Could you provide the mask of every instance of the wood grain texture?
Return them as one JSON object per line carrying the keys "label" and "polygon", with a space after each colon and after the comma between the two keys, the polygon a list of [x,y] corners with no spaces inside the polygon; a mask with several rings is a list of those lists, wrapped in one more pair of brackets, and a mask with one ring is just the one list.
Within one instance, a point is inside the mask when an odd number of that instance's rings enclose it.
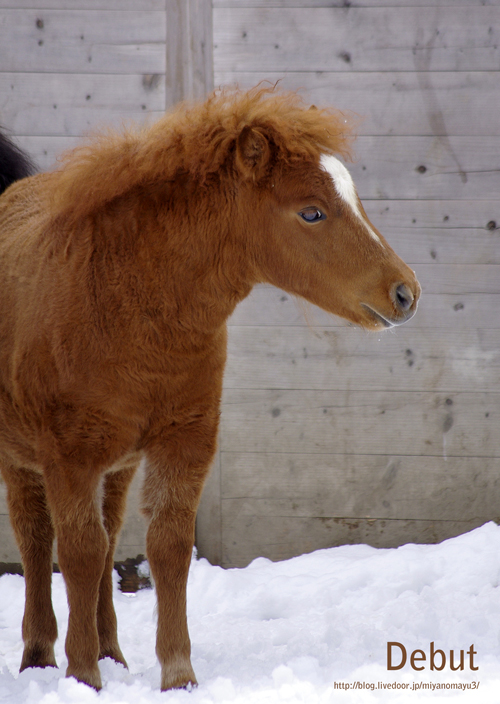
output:
{"label": "wood grain texture", "polygon": [[361,135],[430,136],[450,134],[456,136],[499,136],[500,126],[494,109],[499,83],[497,72],[491,71],[469,71],[417,72],[385,71],[375,72],[305,71],[224,71],[216,63],[215,85],[238,85],[242,88],[251,87],[262,81],[277,82],[285,89],[299,91],[306,102],[320,106],[332,105],[347,112],[351,111],[357,119],[357,133]]}
{"label": "wood grain texture", "polygon": [[199,555],[204,557],[214,564],[222,564],[223,557],[222,550],[222,502],[221,465],[221,456],[220,451],[217,453],[204,486],[203,497],[198,510],[196,524],[196,545]]}
{"label": "wood grain texture", "polygon": [[79,136],[90,130],[132,122],[142,122],[159,118],[165,111],[165,83],[163,74],[119,74],[23,73],[1,72],[0,77],[0,120],[15,136]]}
{"label": "wood grain texture", "polygon": [[384,336],[370,336],[275,288],[260,285],[236,310],[229,322],[229,360],[226,374],[221,436],[222,538],[223,564],[239,567],[260,554],[278,560],[320,547],[360,541],[385,548],[410,541],[435,542],[499,517],[498,473],[499,363],[500,246],[498,128],[494,107],[498,90],[498,3],[423,0],[330,2],[319,0],[214,0],[214,84],[254,85],[263,79],[301,92],[307,102],[338,107],[362,116],[351,170],[368,215],[394,248],[416,271],[424,291],[416,317],[407,325]]}
{"label": "wood grain texture", "polygon": [[184,99],[203,99],[213,88],[212,12],[211,0],[166,0],[167,32],[167,63],[166,78],[167,106],[171,106]]}
{"label": "wood grain texture", "polygon": [[416,6],[346,8],[330,7],[288,7],[286,11],[278,7],[214,7],[214,64],[217,71],[281,71],[365,71],[489,71],[500,62],[499,35],[500,6],[463,6],[429,6],[425,12]]}
{"label": "wood grain texture", "polygon": [[415,536],[418,536],[418,542],[432,544],[459,535],[482,525],[485,521],[477,518],[471,521],[444,521],[368,519],[358,518],[354,519],[317,517],[264,517],[256,515],[240,516],[234,505],[223,508],[223,519],[227,527],[223,543],[223,564],[227,567],[242,567],[258,557],[265,557],[274,560],[285,560],[300,554],[342,545],[368,544],[376,548],[394,548],[404,544],[415,542]]}
{"label": "wood grain texture", "polygon": [[48,72],[126,74],[131,72],[145,74],[165,73],[166,16],[164,11],[152,10],[126,10],[119,13],[108,10],[58,10],[4,9],[0,19],[0,30],[2,38],[2,70],[10,72]]}
{"label": "wood grain texture", "polygon": [[[408,324],[403,329],[378,335],[368,335],[357,329],[264,326],[260,327],[245,326],[229,328],[228,364],[225,377],[225,389],[285,389],[363,391],[367,393],[386,390],[417,392],[423,390],[440,392],[485,391],[500,388],[500,332],[496,329],[485,329],[449,327],[445,337],[441,329],[427,329]],[[450,315],[457,319],[457,311],[450,310]]]}
{"label": "wood grain texture", "polygon": [[152,11],[150,10],[163,11],[165,8],[165,0],[54,0],[0,0],[0,9],[24,9],[47,10],[51,9],[70,10],[93,10],[97,11],[106,10],[122,11],[126,10],[145,11]]}
{"label": "wood grain texture", "polygon": [[353,454],[425,456],[440,456],[449,459],[456,457],[500,457],[500,435],[497,430],[500,413],[500,392],[413,391],[365,390],[359,391],[346,388],[342,390],[228,389],[224,390],[220,446],[223,451],[284,453]]}
{"label": "wood grain texture", "polygon": [[439,200],[456,200],[495,199],[500,191],[500,138],[496,137],[391,137],[378,137],[360,136],[356,143],[356,161],[349,168],[356,183],[361,199],[406,200],[432,199]]}
{"label": "wood grain texture", "polygon": [[[456,458],[452,461],[439,457],[413,457],[393,455],[327,455],[292,453],[278,454],[225,452],[222,456],[223,500],[227,513],[233,508],[241,516],[279,517],[284,518],[300,517],[364,519],[470,521],[500,514],[500,458]],[[469,495],[469,502],[465,508],[461,506],[461,495],[465,489]]]}
{"label": "wood grain texture", "polygon": [[[417,7],[426,8],[445,7],[454,6],[481,7],[487,5],[495,6],[498,0],[213,0],[213,8],[224,8],[228,9],[236,7],[253,8],[318,8],[323,7],[347,10],[353,8],[391,7],[395,8],[404,7]],[[53,2],[63,2],[66,0],[49,0]],[[12,2],[12,0],[0,0],[4,2]],[[40,3],[46,0],[38,0]],[[31,2],[36,2],[37,0],[31,0]],[[106,0],[110,2],[114,0]]]}

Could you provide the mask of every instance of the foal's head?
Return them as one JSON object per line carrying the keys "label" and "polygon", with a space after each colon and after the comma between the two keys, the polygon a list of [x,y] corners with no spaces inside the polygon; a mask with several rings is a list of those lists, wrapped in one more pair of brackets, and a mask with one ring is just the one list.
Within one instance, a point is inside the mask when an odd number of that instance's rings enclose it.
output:
{"label": "foal's head", "polygon": [[360,201],[349,171],[331,151],[317,144],[317,153],[295,154],[280,145],[271,128],[250,125],[243,129],[237,141],[235,163],[243,181],[246,226],[244,236],[250,242],[255,264],[256,279],[271,283],[291,293],[299,295],[330,312],[369,329],[379,329],[403,323],[415,313],[420,292],[420,287],[414,273],[395,253],[368,219]]}

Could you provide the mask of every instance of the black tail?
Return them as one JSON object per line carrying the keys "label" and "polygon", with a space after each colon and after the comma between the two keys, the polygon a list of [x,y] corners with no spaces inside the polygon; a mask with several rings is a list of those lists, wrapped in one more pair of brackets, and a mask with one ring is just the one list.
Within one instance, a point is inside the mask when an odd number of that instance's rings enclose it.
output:
{"label": "black tail", "polygon": [[0,132],[0,194],[7,189],[9,185],[18,180],[31,175],[36,172],[36,168],[29,156],[18,147],[6,136]]}

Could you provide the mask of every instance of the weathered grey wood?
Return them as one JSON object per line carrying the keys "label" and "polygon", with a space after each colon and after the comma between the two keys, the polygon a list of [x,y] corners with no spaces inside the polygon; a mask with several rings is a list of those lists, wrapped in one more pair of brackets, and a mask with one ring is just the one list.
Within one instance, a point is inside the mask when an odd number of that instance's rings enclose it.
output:
{"label": "weathered grey wood", "polygon": [[14,537],[6,507],[6,502],[2,492],[0,496],[0,504],[5,512],[0,514],[0,534],[1,538],[0,549],[0,562],[13,563],[20,563],[21,559]]}
{"label": "weathered grey wood", "polygon": [[[231,327],[229,333],[228,364],[225,376],[225,389],[284,389],[365,391],[412,391],[429,390],[439,392],[487,391],[500,388],[500,331],[496,329],[455,329],[450,325],[444,334],[440,329],[427,329],[408,324],[403,328],[392,333],[369,335],[357,329],[313,328],[292,326],[286,327]],[[457,313],[450,310],[450,316],[457,318]]]}
{"label": "weathered grey wood", "polygon": [[354,111],[364,116],[352,171],[369,217],[403,258],[415,267],[424,291],[415,320],[380,339],[346,327],[344,323],[273,288],[260,286],[235,311],[229,326],[229,353],[221,431],[222,540],[224,565],[239,566],[260,555],[281,559],[315,548],[360,541],[386,548],[409,541],[433,542],[464,531],[498,515],[498,443],[495,437],[499,414],[498,306],[500,302],[497,132],[494,103],[498,87],[498,3],[409,0],[354,0],[349,8],[321,0],[214,0],[215,83],[252,85],[263,79],[282,79],[283,88],[303,88],[306,100]]}
{"label": "weathered grey wood", "polygon": [[120,12],[101,10],[18,10],[2,10],[1,23],[2,45],[2,71],[90,73],[116,73],[165,74],[165,53],[166,25],[165,12],[152,10],[146,11],[125,10]]}
{"label": "weathered grey wood", "polygon": [[365,210],[372,222],[382,233],[403,259],[409,259],[413,264],[435,262],[445,264],[500,264],[500,202],[496,200],[482,200],[426,201],[395,200],[391,201],[364,201]]}
{"label": "weathered grey wood", "polygon": [[141,489],[144,473],[144,467],[141,465],[138,469],[131,486],[127,499],[127,508],[123,528],[120,534],[118,543],[115,554],[115,561],[121,561],[131,557],[134,558],[138,555],[145,554],[145,540],[147,525],[145,520],[140,512],[140,507]]}
{"label": "weathered grey wood", "polygon": [[344,454],[390,454],[418,456],[467,457],[500,457],[500,435],[497,431],[500,412],[500,392],[478,393],[473,392],[393,391],[352,391],[349,387],[344,390],[278,390],[224,389],[220,445],[221,451],[260,452],[278,453],[285,452]]}
{"label": "weathered grey wood", "polygon": [[281,87],[288,90],[298,90],[307,102],[321,106],[330,105],[346,111],[351,111],[363,119],[358,122],[357,133],[363,135],[386,135],[422,136],[435,134],[461,136],[491,136],[500,134],[500,125],[495,112],[496,94],[500,88],[500,79],[495,71],[471,72],[357,72],[270,71],[238,72],[222,71],[217,64],[214,79],[215,85],[238,85],[242,88],[250,88],[265,80],[273,84],[279,81]]}
{"label": "weathered grey wood", "polygon": [[221,457],[219,451],[216,456],[206,480],[203,492],[203,497],[198,510],[196,522],[196,546],[199,554],[207,559],[213,564],[222,564],[222,527],[221,494],[222,490],[221,479]]}
{"label": "weathered grey wood", "polygon": [[76,146],[82,140],[78,137],[66,137],[60,136],[56,137],[48,136],[21,136],[13,139],[20,147],[28,152],[35,162],[39,170],[44,171],[54,167],[58,158],[63,152]]}
{"label": "weathered grey wood", "polygon": [[[251,515],[266,517],[300,517],[365,519],[469,521],[500,514],[500,458],[469,458],[415,457],[391,455],[331,455],[291,453],[243,453],[223,452],[222,457],[223,499],[226,516],[233,510],[241,517]],[[468,496],[468,502],[463,502],[464,491]]]}
{"label": "weathered grey wood", "polygon": [[167,26],[167,66],[166,77],[167,105],[171,106],[184,99],[202,99],[213,87],[212,15],[211,0],[166,0]]}
{"label": "weathered grey wood", "polygon": [[500,191],[500,137],[378,137],[360,136],[356,143],[356,162],[349,166],[361,199],[421,199],[452,200],[495,199]]}
{"label": "weathered grey wood", "polygon": [[383,231],[388,228],[392,230],[394,238],[399,232],[399,243],[403,242],[407,231],[410,237],[416,238],[416,232],[421,233],[423,229],[434,231],[446,235],[449,229],[456,231],[462,228],[466,231],[473,231],[475,237],[478,230],[483,230],[492,237],[498,237],[500,233],[500,205],[498,197],[490,200],[430,200],[426,201],[418,200],[368,201],[364,205],[367,213],[377,227]]}
{"label": "weathered grey wood", "polygon": [[89,130],[97,129],[101,125],[106,126],[157,119],[165,112],[165,82],[163,74],[122,74],[116,75],[96,74],[44,73],[15,73],[1,72],[0,77],[0,122],[9,128],[13,135],[48,136],[79,136]]}
{"label": "weathered grey wood", "polygon": [[234,7],[214,8],[214,64],[217,71],[361,71],[488,71],[500,64],[499,40],[500,6],[458,6],[454,5],[429,7],[424,11],[418,7],[310,8],[288,8],[270,7],[262,8]]}
{"label": "weathered grey wood", "polygon": [[419,278],[425,293],[449,294],[461,295],[471,293],[499,294],[499,286],[498,265],[451,265],[435,263],[430,265],[424,264],[418,264]]}
{"label": "weathered grey wood", "polygon": [[367,519],[300,517],[273,517],[251,516],[239,517],[233,505],[224,505],[223,511],[227,530],[223,546],[224,564],[228,567],[242,567],[247,565],[251,560],[261,556],[276,560],[283,560],[318,549],[341,545],[365,543],[377,548],[392,548],[407,543],[415,542],[415,536],[419,536],[420,542],[427,543],[435,543],[466,532],[482,525],[485,521],[477,518],[470,521],[443,521]]}
{"label": "weathered grey wood", "polygon": [[126,10],[145,11],[155,10],[160,11],[164,10],[165,6],[165,0],[0,0],[0,9],[27,9],[46,10],[50,9],[75,10],[109,10],[122,11]]}
{"label": "weathered grey wood", "polygon": [[[213,0],[213,6],[219,8],[249,7],[262,8],[288,8],[292,7],[307,8],[323,7],[347,9],[353,8],[393,7],[397,8],[406,6],[413,7],[431,8],[445,6],[466,6],[471,8],[497,4],[497,0]],[[53,3],[57,0],[49,0]]]}
{"label": "weathered grey wood", "polygon": [[223,564],[227,567],[244,567],[255,558],[264,557],[274,560],[285,560],[301,554],[324,548],[343,545],[367,544],[377,548],[393,548],[408,543],[420,542],[431,544],[465,533],[485,523],[484,519],[474,519],[470,521],[445,521],[366,519],[299,517],[264,517],[257,515],[239,517],[236,506],[226,507],[224,502],[223,517],[226,528],[224,533],[223,552]]}

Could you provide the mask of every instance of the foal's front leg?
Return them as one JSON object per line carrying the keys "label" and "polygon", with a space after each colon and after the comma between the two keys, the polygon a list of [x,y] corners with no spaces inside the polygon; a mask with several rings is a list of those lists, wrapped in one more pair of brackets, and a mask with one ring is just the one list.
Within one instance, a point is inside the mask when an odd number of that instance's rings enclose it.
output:
{"label": "foal's front leg", "polygon": [[162,668],[161,689],[183,688],[198,684],[190,660],[191,648],[187,625],[186,604],[186,586],[194,541],[196,513],[204,481],[215,447],[215,431],[209,448],[199,453],[199,461],[187,465],[178,457],[174,463],[171,453],[165,452],[165,462],[149,457],[150,463],[146,471],[143,500],[143,512],[150,521],[147,534],[147,555],[155,585],[157,597],[158,620],[156,652]]}

